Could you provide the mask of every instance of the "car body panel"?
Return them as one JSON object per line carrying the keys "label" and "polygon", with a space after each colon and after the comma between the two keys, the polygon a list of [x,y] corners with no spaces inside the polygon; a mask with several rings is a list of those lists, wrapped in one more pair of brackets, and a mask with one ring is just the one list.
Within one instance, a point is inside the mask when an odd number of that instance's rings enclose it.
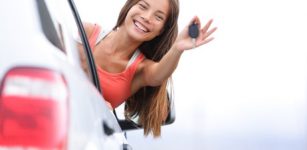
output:
{"label": "car body panel", "polygon": [[[127,142],[114,115],[104,102],[104,100],[100,93],[95,87],[87,76],[83,71],[80,65],[76,44],[74,43],[73,36],[69,34],[68,27],[63,24],[61,28],[62,32],[63,44],[65,47],[65,51],[61,50],[50,42],[44,33],[42,28],[37,6],[36,1],[32,0],[28,1],[19,0],[19,1],[7,1],[0,5],[0,18],[3,22],[0,29],[0,44],[1,48],[0,63],[0,76],[1,82],[8,71],[16,67],[23,67],[44,68],[58,72],[63,75],[67,83],[69,92],[68,109],[68,122],[67,149],[74,150],[88,149],[92,150],[99,149],[122,149],[122,145]],[[107,136],[103,129],[103,122],[109,125],[116,133]],[[57,1],[48,1],[48,3],[68,3],[65,1],[61,2]],[[67,10],[69,9],[68,4],[65,4]],[[0,145],[3,149],[4,146]],[[67,15],[63,13],[62,15]]]}

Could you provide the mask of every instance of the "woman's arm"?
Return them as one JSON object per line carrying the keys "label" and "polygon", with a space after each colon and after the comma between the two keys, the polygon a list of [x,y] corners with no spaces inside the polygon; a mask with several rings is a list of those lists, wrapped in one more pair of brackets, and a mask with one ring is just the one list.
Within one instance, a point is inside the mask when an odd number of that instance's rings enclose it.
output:
{"label": "woman's arm", "polygon": [[[209,38],[209,37],[212,33],[216,31],[216,27],[214,28],[209,30],[211,23],[212,25],[212,20],[208,21],[206,25],[202,28],[200,28],[201,26],[200,21],[198,17],[194,17],[191,21],[188,26],[186,26],[180,34],[179,34],[171,48],[166,54],[159,62],[147,61],[144,67],[143,72],[143,79],[145,83],[145,85],[153,86],[157,86],[170,77],[170,76],[176,68],[178,64],[180,57],[185,50],[194,49],[192,48],[198,47],[207,43],[213,40],[214,39],[213,37]],[[188,34],[188,30],[189,26],[193,23],[195,23],[199,26],[199,35],[196,40],[194,45],[191,38]]]}

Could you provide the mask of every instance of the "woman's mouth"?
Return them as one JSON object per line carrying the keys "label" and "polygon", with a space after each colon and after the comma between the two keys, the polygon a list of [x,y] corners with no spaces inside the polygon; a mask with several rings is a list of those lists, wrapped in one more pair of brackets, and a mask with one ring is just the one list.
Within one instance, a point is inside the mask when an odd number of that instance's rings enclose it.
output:
{"label": "woman's mouth", "polygon": [[149,32],[149,29],[141,23],[135,20],[134,19],[134,23],[137,28],[142,31],[146,33]]}

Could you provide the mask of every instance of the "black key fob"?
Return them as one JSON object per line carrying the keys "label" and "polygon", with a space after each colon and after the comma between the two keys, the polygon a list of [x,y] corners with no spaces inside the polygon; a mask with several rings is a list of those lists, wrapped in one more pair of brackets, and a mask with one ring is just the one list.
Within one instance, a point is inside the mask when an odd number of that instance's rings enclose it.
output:
{"label": "black key fob", "polygon": [[197,38],[199,34],[199,32],[198,25],[194,23],[190,25],[189,28],[189,36],[192,38]]}

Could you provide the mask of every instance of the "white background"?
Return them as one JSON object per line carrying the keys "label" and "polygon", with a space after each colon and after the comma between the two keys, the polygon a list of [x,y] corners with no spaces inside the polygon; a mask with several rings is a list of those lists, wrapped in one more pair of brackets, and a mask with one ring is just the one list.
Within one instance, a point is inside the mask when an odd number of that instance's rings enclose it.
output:
{"label": "white background", "polygon": [[[210,19],[214,19],[213,26],[217,26],[218,30],[214,34],[215,40],[209,44],[193,50],[185,52],[173,76],[174,80],[176,119],[174,124],[163,127],[161,138],[155,139],[151,137],[144,138],[141,130],[128,132],[128,141],[135,150],[173,149],[177,150],[190,149],[196,150],[200,149],[213,150],[307,150],[307,101],[306,97],[307,85],[307,12],[305,0],[215,0],[208,1],[194,0],[180,0],[180,9],[179,28],[182,29],[194,15],[198,15],[204,23]],[[111,1],[99,0],[77,0],[77,4],[81,9],[83,21],[100,23],[105,28],[113,28],[121,7],[126,0],[115,0]]]}

